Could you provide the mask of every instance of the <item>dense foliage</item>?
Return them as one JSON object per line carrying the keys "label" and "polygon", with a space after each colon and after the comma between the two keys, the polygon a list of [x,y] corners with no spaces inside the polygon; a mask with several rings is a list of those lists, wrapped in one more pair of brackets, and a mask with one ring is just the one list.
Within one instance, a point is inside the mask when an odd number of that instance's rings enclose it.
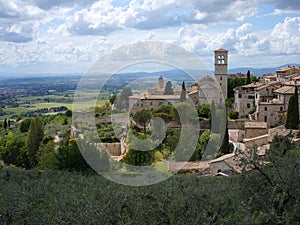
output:
{"label": "dense foliage", "polygon": [[290,97],[288,107],[286,121],[285,127],[288,129],[298,129],[299,125],[299,116],[298,99],[298,92],[297,87],[295,87],[295,91],[293,95]]}

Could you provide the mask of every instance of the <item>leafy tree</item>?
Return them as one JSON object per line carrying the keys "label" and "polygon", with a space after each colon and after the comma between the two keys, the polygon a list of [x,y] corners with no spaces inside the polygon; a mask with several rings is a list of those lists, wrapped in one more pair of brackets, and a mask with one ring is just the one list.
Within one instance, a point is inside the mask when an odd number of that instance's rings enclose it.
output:
{"label": "leafy tree", "polygon": [[11,120],[9,118],[7,122],[8,127],[11,127]]}
{"label": "leafy tree", "polygon": [[180,96],[180,100],[181,102],[186,100],[186,90],[185,83],[183,80],[182,87]]}
{"label": "leafy tree", "polygon": [[0,158],[7,164],[12,164],[19,167],[28,168],[29,164],[29,160],[27,152],[25,146],[25,137],[22,135],[17,135],[12,132],[10,132],[2,139],[0,139]]}
{"label": "leafy tree", "polygon": [[4,121],[4,125],[3,125],[5,130],[6,130],[8,126],[7,119],[5,117]]}
{"label": "leafy tree", "polygon": [[147,109],[143,109],[137,112],[133,115],[133,120],[138,124],[142,126],[144,130],[144,134],[146,134],[146,127],[149,123],[151,119],[151,111]]}
{"label": "leafy tree", "polygon": [[163,105],[152,111],[152,113],[151,113],[153,117],[157,117],[162,118],[167,124],[170,121],[174,120],[174,118],[176,110],[173,106]]}
{"label": "leafy tree", "polygon": [[28,118],[26,118],[20,123],[20,127],[19,128],[22,133],[28,132],[30,125],[32,119]]}
{"label": "leafy tree", "polygon": [[251,79],[250,70],[249,71],[248,69],[247,74],[246,84],[250,84],[251,83]]}
{"label": "leafy tree", "polygon": [[129,140],[128,147],[129,149],[124,159],[125,163],[129,165],[138,166],[149,166],[154,162],[155,158],[155,150],[153,149],[153,145],[152,141],[148,138],[148,136],[144,134],[142,135],[138,135],[139,138],[130,138],[130,136],[134,134],[130,132],[127,134],[129,135],[127,139]]}
{"label": "leafy tree", "polygon": [[231,119],[238,119],[239,113],[236,111],[231,111],[228,113],[228,117]]}
{"label": "leafy tree", "polygon": [[298,92],[297,87],[295,87],[295,91],[293,95],[290,97],[288,106],[286,122],[285,127],[288,129],[298,129],[299,123],[299,116],[298,99]]}
{"label": "leafy tree", "polygon": [[126,87],[124,88],[123,88],[119,96],[118,97],[117,101],[115,105],[116,108],[120,110],[127,109],[128,109],[129,105],[129,98],[132,94],[132,91],[130,87]]}
{"label": "leafy tree", "polygon": [[227,95],[228,93],[228,98],[234,98],[234,89],[237,88],[246,84],[245,79],[241,78],[228,78],[227,88],[228,92]]}
{"label": "leafy tree", "polygon": [[171,81],[168,81],[166,84],[164,92],[164,95],[173,95],[174,94]]}
{"label": "leafy tree", "polygon": [[37,155],[38,149],[43,138],[44,134],[44,127],[42,119],[40,117],[36,117],[38,118],[32,119],[27,135],[26,145],[30,161],[31,164],[34,165],[37,163]]}
{"label": "leafy tree", "polygon": [[117,95],[116,94],[112,94],[109,98],[109,101],[111,105],[113,105],[115,101],[115,100],[117,97]]}
{"label": "leafy tree", "polygon": [[210,109],[210,105],[208,104],[203,104],[197,108],[198,114],[198,116],[204,118],[209,119],[211,115],[209,114],[211,114]]}
{"label": "leafy tree", "polygon": [[68,117],[72,117],[72,111],[71,110],[67,110],[65,113],[66,116]]}
{"label": "leafy tree", "polygon": [[56,159],[58,162],[58,169],[74,170],[79,171],[89,170],[91,168],[90,167],[83,157],[76,143],[77,142],[71,142],[73,143],[66,144],[60,147],[57,154],[55,154]]}
{"label": "leafy tree", "polygon": [[42,143],[39,147],[39,149],[37,155],[37,159],[38,165],[37,163],[38,168],[43,170],[48,169],[54,170],[59,168],[59,162],[56,156],[55,145],[56,144],[52,141],[47,141],[49,142]]}

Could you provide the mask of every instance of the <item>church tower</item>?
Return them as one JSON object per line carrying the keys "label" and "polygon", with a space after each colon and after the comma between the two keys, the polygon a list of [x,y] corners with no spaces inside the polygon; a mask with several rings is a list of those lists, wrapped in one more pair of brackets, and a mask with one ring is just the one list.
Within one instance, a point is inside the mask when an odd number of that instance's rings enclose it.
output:
{"label": "church tower", "polygon": [[222,90],[224,98],[224,100],[227,99],[227,77],[228,57],[228,51],[224,49],[217,49],[219,50],[215,50],[215,76]]}

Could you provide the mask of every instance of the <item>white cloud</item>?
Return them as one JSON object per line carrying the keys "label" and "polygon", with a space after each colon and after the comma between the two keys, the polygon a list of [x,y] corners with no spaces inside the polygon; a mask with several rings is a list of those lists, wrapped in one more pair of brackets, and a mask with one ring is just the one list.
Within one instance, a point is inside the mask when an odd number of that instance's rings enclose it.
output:
{"label": "white cloud", "polygon": [[300,17],[287,17],[282,23],[278,23],[273,29],[271,34],[272,38],[272,49],[274,53],[286,53],[284,54],[299,53],[300,51],[300,45],[299,47],[300,39]]}

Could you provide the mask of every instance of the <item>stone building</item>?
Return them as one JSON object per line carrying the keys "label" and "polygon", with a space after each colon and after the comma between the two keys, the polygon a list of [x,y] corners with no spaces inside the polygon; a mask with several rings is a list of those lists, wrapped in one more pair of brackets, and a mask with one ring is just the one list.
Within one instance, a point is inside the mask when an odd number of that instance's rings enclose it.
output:
{"label": "stone building", "polygon": [[219,50],[215,50],[215,77],[220,85],[224,99],[228,98],[227,97],[227,83],[228,77],[227,73],[228,65],[228,51],[224,49],[217,49]]}

